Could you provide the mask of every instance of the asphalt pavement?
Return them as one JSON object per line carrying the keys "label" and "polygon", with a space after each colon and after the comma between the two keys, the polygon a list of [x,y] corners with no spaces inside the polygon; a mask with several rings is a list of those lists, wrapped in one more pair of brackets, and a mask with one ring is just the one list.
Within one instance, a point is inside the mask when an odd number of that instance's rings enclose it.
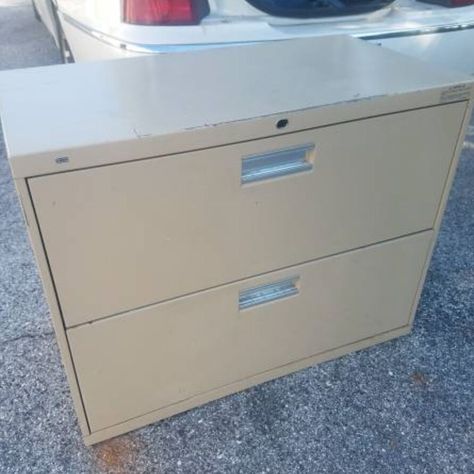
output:
{"label": "asphalt pavement", "polygon": [[[9,171],[2,140],[0,135],[0,473],[261,473],[474,473],[474,127],[471,126],[417,314],[414,330],[410,335],[300,372],[209,404],[90,448],[83,446],[49,318],[48,311]],[[0,0],[0,69],[53,64],[59,62],[59,54],[43,26],[35,21],[29,3],[22,0]]]}

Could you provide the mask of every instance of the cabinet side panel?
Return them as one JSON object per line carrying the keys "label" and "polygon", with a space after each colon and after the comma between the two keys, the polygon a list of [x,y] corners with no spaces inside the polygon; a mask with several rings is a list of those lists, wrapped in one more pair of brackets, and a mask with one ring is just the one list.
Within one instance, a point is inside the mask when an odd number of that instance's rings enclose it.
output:
{"label": "cabinet side panel", "polygon": [[470,101],[466,102],[466,106],[463,121],[459,133],[457,142],[447,177],[445,183],[443,192],[435,220],[430,248],[420,280],[417,292],[413,303],[409,325],[413,324],[415,316],[424,285],[439,233],[450,192],[456,172],[460,157],[463,149],[464,141],[474,108],[474,92],[472,92]]}
{"label": "cabinet side panel", "polygon": [[14,180],[23,210],[30,242],[33,249],[49,308],[54,329],[62,360],[66,373],[74,405],[78,418],[80,428],[84,436],[90,435],[89,425],[84,408],[81,394],[76,375],[74,364],[71,355],[69,344],[67,339],[54,284],[51,274],[47,257],[44,248],[41,235],[37,223],[35,212],[29,192],[27,181],[23,179]]}

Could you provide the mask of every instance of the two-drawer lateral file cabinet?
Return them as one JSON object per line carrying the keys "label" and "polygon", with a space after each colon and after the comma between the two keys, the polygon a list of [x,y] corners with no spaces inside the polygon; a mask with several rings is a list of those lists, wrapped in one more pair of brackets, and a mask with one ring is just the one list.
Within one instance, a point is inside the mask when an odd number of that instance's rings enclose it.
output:
{"label": "two-drawer lateral file cabinet", "polygon": [[337,37],[279,42],[148,57],[0,73],[0,112],[10,163],[38,263],[81,428],[87,443],[94,443],[267,380],[409,332],[458,159],[471,110],[472,80],[350,37]]}

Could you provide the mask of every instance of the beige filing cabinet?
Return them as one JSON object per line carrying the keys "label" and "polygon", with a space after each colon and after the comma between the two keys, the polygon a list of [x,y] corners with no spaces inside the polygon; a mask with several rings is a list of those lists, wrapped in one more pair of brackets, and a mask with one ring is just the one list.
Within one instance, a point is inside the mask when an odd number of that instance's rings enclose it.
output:
{"label": "beige filing cabinet", "polygon": [[409,332],[471,112],[471,80],[356,39],[341,37],[297,40],[132,59],[12,71],[0,73],[1,118],[11,167],[38,262],[82,431],[87,443],[95,443],[247,387]]}

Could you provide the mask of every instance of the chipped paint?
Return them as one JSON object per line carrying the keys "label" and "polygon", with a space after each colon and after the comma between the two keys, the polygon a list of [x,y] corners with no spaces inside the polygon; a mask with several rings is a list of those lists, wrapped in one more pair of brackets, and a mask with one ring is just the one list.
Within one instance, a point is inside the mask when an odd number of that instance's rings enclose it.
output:
{"label": "chipped paint", "polygon": [[132,129],[135,136],[139,139],[147,138],[148,137],[152,136],[152,134],[150,133],[142,133],[138,131],[134,126]]}

